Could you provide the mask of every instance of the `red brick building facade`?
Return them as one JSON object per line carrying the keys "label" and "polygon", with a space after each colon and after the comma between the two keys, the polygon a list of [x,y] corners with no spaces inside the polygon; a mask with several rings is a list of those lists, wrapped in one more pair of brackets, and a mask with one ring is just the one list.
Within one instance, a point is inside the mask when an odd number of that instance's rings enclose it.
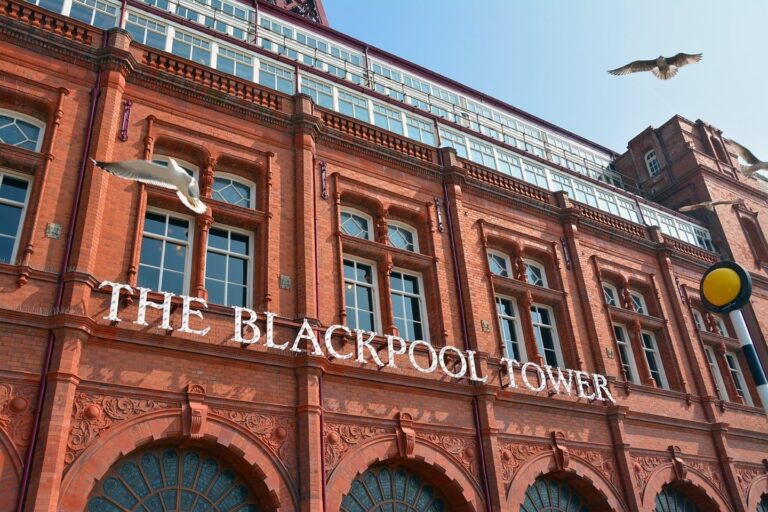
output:
{"label": "red brick building facade", "polygon": [[[193,2],[0,1],[0,258],[0,510],[73,511],[173,510],[344,511],[690,510],[759,511],[768,510],[768,424],[729,321],[704,312],[697,292],[702,271],[721,258],[732,258],[750,271],[755,289],[745,317],[764,365],[768,358],[768,247],[763,219],[768,192],[761,179],[745,179],[727,139],[714,126],[677,117],[634,138],[622,156],[491,98],[331,30],[317,2]],[[119,179],[90,164],[97,161],[177,159],[197,180],[208,212],[192,215],[169,189]],[[380,333],[366,344],[338,327],[319,356],[303,341],[295,351],[266,346],[266,312],[273,312],[273,344],[292,343],[306,320],[320,342],[334,324]],[[605,375],[613,400],[600,399],[596,386],[567,386],[551,377],[556,368]],[[234,342],[235,313],[234,305],[257,311],[260,342]],[[744,201],[685,217],[671,209],[687,204],[721,199]],[[201,317],[182,318],[183,296],[208,300]],[[110,320],[111,290],[103,281],[131,285],[116,302],[119,321]],[[140,323],[141,286],[150,302],[170,301],[168,318],[151,306]],[[413,342],[409,354],[391,352],[394,336]]]}

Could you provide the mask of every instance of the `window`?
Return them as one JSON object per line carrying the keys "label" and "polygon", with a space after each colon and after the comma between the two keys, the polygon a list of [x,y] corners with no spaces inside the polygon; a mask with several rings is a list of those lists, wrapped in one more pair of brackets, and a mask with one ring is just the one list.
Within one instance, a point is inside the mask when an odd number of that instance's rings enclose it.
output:
{"label": "window", "polygon": [[618,293],[616,289],[613,285],[609,284],[603,284],[602,286],[604,298],[605,303],[609,306],[616,307],[620,307],[620,302],[618,298]]}
{"label": "window", "polygon": [[28,179],[23,178],[0,171],[0,263],[15,263],[27,202],[31,188]]}
{"label": "window", "polygon": [[614,324],[613,329],[615,338],[619,352],[620,361],[627,381],[638,384],[640,381],[637,371],[632,348],[626,327],[622,325]]}
{"label": "window", "polygon": [[698,310],[694,309],[692,311],[694,321],[696,328],[700,331],[707,331],[706,326],[706,325],[701,314]]}
{"label": "window", "polygon": [[490,146],[473,141],[470,141],[470,157],[472,161],[496,170],[496,166],[493,148]]}
{"label": "window", "polygon": [[554,367],[564,367],[563,363],[562,356],[553,316],[553,310],[547,306],[534,304],[530,307],[531,311],[534,334],[539,352],[544,358],[547,365]]}
{"label": "window", "polygon": [[496,306],[502,340],[505,352],[505,356],[524,363],[527,359],[524,345],[521,341],[523,338],[520,331],[520,326],[516,302],[510,298],[496,296]]}
{"label": "window", "polygon": [[57,13],[62,13],[64,2],[64,0],[34,0],[31,2],[43,8],[50,10]]}
{"label": "window", "polygon": [[726,326],[726,324],[724,320],[721,316],[715,315],[713,315],[715,323],[716,323],[722,336],[729,337],[729,332]]}
{"label": "window", "polygon": [[388,225],[388,237],[390,245],[397,248],[413,252],[418,252],[418,241],[414,230],[405,224],[394,222],[390,222]]}
{"label": "window", "polygon": [[465,137],[462,135],[440,129],[441,143],[441,147],[451,147],[455,149],[458,157],[467,159],[468,156]]}
{"label": "window", "polygon": [[365,122],[370,122],[370,117],[368,107],[368,103],[366,99],[340,90],[338,93],[338,104],[339,112],[341,113]]}
{"label": "window", "polygon": [[570,177],[553,172],[551,173],[552,183],[552,189],[555,191],[563,191],[568,194],[569,198],[575,198],[574,190]]}
{"label": "window", "polygon": [[144,3],[160,8],[160,9],[168,11],[169,9],[169,4],[168,0],[143,0]]}
{"label": "window", "polygon": [[522,179],[522,169],[520,159],[515,156],[502,152],[498,152],[499,171],[512,176],[518,179]]}
{"label": "window", "polygon": [[547,177],[544,169],[538,166],[536,166],[524,161],[523,164],[523,179],[527,182],[542,188],[548,189]]}
{"label": "window", "polygon": [[717,361],[714,351],[711,347],[705,345],[705,354],[709,366],[715,380],[718,396],[722,400],[729,400],[722,376]]}
{"label": "window", "polygon": [[530,261],[525,261],[526,278],[528,283],[536,286],[547,287],[546,273],[542,265],[536,262]]}
{"label": "window", "polygon": [[597,199],[594,187],[580,181],[575,181],[575,200],[590,205],[588,206],[597,207]]}
{"label": "window", "polygon": [[290,95],[294,95],[294,75],[292,71],[272,65],[262,61],[259,70],[259,84],[279,91]]}
{"label": "window", "polygon": [[621,197],[617,197],[617,202],[619,214],[622,218],[629,220],[636,223],[639,223],[639,217],[634,203]]}
{"label": "window", "polygon": [[226,175],[219,175],[214,178],[212,197],[215,200],[246,208],[252,208],[253,187],[237,180]]}
{"label": "window", "polygon": [[385,129],[399,134],[403,134],[403,122],[400,113],[397,111],[378,104],[373,104],[374,118],[374,123],[375,125]]}
{"label": "window", "polygon": [[333,109],[333,91],[332,87],[323,83],[301,76],[301,92],[310,96],[316,104],[322,107]]}
{"label": "window", "polygon": [[726,361],[738,395],[746,405],[752,406],[753,403],[750,395],[737,358],[735,354],[728,351],[725,355]]}
{"label": "window", "polygon": [[0,142],[12,146],[19,147],[33,151],[40,151],[42,142],[43,124],[32,118],[10,111],[4,110],[0,110]]}
{"label": "window", "polygon": [[359,329],[373,331],[378,330],[376,310],[376,281],[373,265],[356,260],[344,258],[344,276],[347,325],[352,329]]}
{"label": "window", "polygon": [[424,301],[422,295],[421,276],[408,274],[402,271],[396,270],[391,272],[390,281],[390,286],[393,309],[393,319],[401,337],[406,340],[424,340],[428,338],[425,320],[426,316],[423,310]]}
{"label": "window", "polygon": [[371,228],[372,222],[369,216],[356,210],[348,209],[343,209],[341,213],[341,230],[343,233],[351,236],[368,240],[373,240],[373,234]]}
{"label": "window", "polygon": [[510,267],[511,268],[509,260],[506,256],[500,253],[488,251],[488,258],[490,270],[493,274],[504,277],[511,277]]}
{"label": "window", "polygon": [[219,45],[217,57],[217,69],[244,79],[253,81],[254,77],[254,69],[252,57],[243,53],[232,50]]}
{"label": "window", "polygon": [[218,227],[212,227],[209,232],[206,259],[206,287],[210,302],[230,306],[237,306],[246,307],[250,305],[250,261],[251,247],[249,235]]}
{"label": "window", "polygon": [[630,297],[635,310],[637,312],[644,315],[648,315],[648,313],[644,299],[644,297],[640,294],[638,292],[630,291]]}
{"label": "window", "polygon": [[211,43],[198,37],[176,30],[172,46],[172,53],[184,58],[188,59],[210,67],[211,57]]}
{"label": "window", "polygon": [[176,14],[181,17],[193,22],[198,23],[199,21],[199,13],[187,7],[180,5],[176,5]]}
{"label": "window", "polygon": [[655,150],[651,150],[646,153],[644,157],[646,166],[649,173],[651,177],[655,176],[660,173],[661,168],[660,164],[656,156]]}
{"label": "window", "polygon": [[126,25],[126,29],[131,35],[135,42],[147,45],[161,50],[165,50],[167,27],[163,24],[141,17],[129,12],[127,18]]}
{"label": "window", "polygon": [[654,334],[648,331],[641,331],[641,337],[643,346],[643,350],[650,372],[657,386],[668,390],[668,385],[662,364],[656,340]]}
{"label": "window", "polygon": [[436,144],[433,126],[429,123],[407,115],[406,119],[408,132],[409,137],[425,144],[432,146],[436,146]]}
{"label": "window", "polygon": [[[178,158],[174,158],[177,164],[185,170],[191,177],[197,178],[199,167],[187,161],[182,160]],[[154,155],[152,162],[161,166],[166,167],[168,166],[168,157],[164,155]]]}
{"label": "window", "polygon": [[189,256],[191,240],[190,221],[186,219],[174,217],[160,212],[147,211],[145,218],[141,249],[138,277],[139,286],[155,290],[165,291],[180,294],[186,293],[187,283],[186,269],[190,268]]}
{"label": "window", "polygon": [[104,2],[93,0],[73,0],[70,12],[70,16],[78,20],[102,29],[109,29],[117,26],[117,8]]}
{"label": "window", "polygon": [[616,203],[616,199],[614,195],[609,193],[603,192],[598,189],[597,196],[598,208],[602,210],[618,216],[619,214],[618,206]]}

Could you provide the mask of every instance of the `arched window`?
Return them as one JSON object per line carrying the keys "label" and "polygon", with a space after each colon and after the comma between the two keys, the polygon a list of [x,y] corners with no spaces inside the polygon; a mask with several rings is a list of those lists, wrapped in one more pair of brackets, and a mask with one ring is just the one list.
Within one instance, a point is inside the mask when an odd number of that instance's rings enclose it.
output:
{"label": "arched window", "polygon": [[388,237],[390,245],[397,248],[413,252],[418,252],[418,237],[415,229],[403,223],[395,221],[390,221],[388,224]]}
{"label": "arched window", "polygon": [[658,175],[661,169],[661,166],[658,160],[656,155],[655,150],[651,150],[646,152],[644,157],[646,166],[649,173],[651,177]]}
{"label": "arched window", "polygon": [[648,310],[643,295],[639,292],[630,290],[630,298],[634,307],[635,311],[639,313],[644,315],[648,315]]}
{"label": "arched window", "polygon": [[562,482],[546,478],[539,478],[533,485],[529,486],[525,493],[525,497],[520,507],[520,512],[589,512],[585,500],[570,487]]}
{"label": "arched window", "polygon": [[408,469],[400,467],[393,468],[383,467],[368,470],[353,481],[349,493],[342,499],[341,512],[378,512],[383,511],[414,512],[446,512],[450,511],[438,490],[426,482],[419,476]]}
{"label": "arched window", "polygon": [[[183,168],[189,175],[193,177],[197,180],[199,172],[199,167],[193,163],[174,157],[173,157],[177,164]],[[152,161],[156,164],[166,167],[168,166],[168,161],[170,157],[161,154],[159,155],[154,155]]]}
{"label": "arched window", "polygon": [[681,493],[675,489],[666,487],[656,495],[654,512],[697,512],[697,508],[692,501],[687,498]]}
{"label": "arched window", "polygon": [[368,215],[358,210],[346,207],[341,210],[341,231],[347,235],[368,240],[374,240],[372,227],[373,225],[372,218]]}
{"label": "arched window", "polygon": [[500,252],[489,250],[487,255],[491,272],[495,275],[506,277],[512,277],[510,260],[506,255]]}
{"label": "arched window", "polygon": [[214,512],[257,512],[264,510],[255,503],[255,499],[245,480],[226,464],[196,449],[161,448],[146,450],[121,460],[112,467],[106,477],[97,485],[88,501],[87,512],[110,512],[180,510],[204,510]]}
{"label": "arched window", "polygon": [[700,312],[696,309],[692,309],[692,312],[694,320],[696,327],[699,331],[706,331],[706,325]]}
{"label": "arched window", "polygon": [[234,205],[246,208],[250,208],[254,207],[255,185],[235,176],[223,173],[216,173],[214,180],[212,194],[212,199]]}
{"label": "arched window", "polygon": [[547,279],[545,270],[543,265],[535,261],[529,260],[525,260],[526,277],[528,283],[536,286],[547,287]]}
{"label": "arched window", "polygon": [[12,111],[0,109],[0,142],[9,145],[19,147],[33,151],[39,152],[41,148],[44,132],[45,124],[34,118]]}
{"label": "arched window", "polygon": [[602,286],[604,298],[605,303],[609,306],[616,307],[621,307],[621,304],[618,298],[619,296],[617,290],[615,286],[609,283],[604,283]]}

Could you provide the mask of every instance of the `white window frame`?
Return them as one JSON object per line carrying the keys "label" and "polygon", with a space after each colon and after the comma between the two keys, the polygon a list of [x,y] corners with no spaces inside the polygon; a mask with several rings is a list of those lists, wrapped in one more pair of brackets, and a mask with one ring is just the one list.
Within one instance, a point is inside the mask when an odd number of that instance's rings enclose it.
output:
{"label": "white window frame", "polygon": [[30,151],[40,152],[41,150],[45,135],[46,127],[46,123],[36,118],[19,112],[7,109],[0,109],[0,114],[31,124],[40,129],[38,140],[36,142],[35,149]]}
{"label": "white window frame", "polygon": [[522,160],[522,164],[523,180],[535,186],[546,189],[550,189],[548,181],[546,169],[538,165],[535,165],[525,160]]}
{"label": "white window frame", "polygon": [[[243,178],[237,175],[223,172],[214,172],[214,180],[211,186],[211,199],[215,201],[221,202],[229,205],[253,210],[256,206],[256,185],[251,181]],[[248,187],[250,196],[249,199],[249,206],[245,207],[240,205],[236,205],[225,201],[213,198],[215,181],[216,178],[220,178],[227,179]]]}
{"label": "white window frame", "polygon": [[[537,329],[551,329],[554,346],[555,357],[559,368],[564,368],[564,360],[559,336],[558,332],[556,319],[553,308],[543,304],[534,303],[530,305],[532,310],[536,308],[548,311],[551,321],[551,325],[537,323],[532,311],[532,322],[534,333],[534,338]],[[535,340],[539,352],[547,364],[549,364],[546,360],[545,349],[543,345],[539,345],[538,339]]]}
{"label": "white window frame", "polygon": [[[494,275],[502,277],[510,278],[514,278],[513,271],[510,258],[505,254],[497,250],[489,249],[487,252],[487,257],[490,271]],[[493,272],[493,269],[490,263],[491,256],[497,257],[503,260],[506,267],[507,276]]]}
{"label": "white window frame", "polygon": [[650,177],[654,177],[658,175],[661,171],[661,166],[656,155],[655,149],[651,149],[644,154],[644,161],[648,172]]}
{"label": "white window frame", "polygon": [[635,290],[629,290],[630,298],[632,302],[636,312],[640,314],[648,316],[649,314],[646,302],[644,298],[643,294]]}
{"label": "white window frame", "polygon": [[697,330],[707,332],[706,324],[704,320],[703,315],[696,309],[692,309],[692,313],[694,321],[695,326]]}
{"label": "white window frame", "polygon": [[[390,107],[390,106],[374,102],[371,102],[372,106],[371,105],[372,112],[371,116],[372,124],[377,127],[391,132],[396,134],[405,136],[405,127],[406,125],[403,112],[395,108]],[[387,121],[385,126],[376,123],[376,116],[377,114],[385,118]],[[400,124],[401,131],[392,130],[392,122]],[[377,108],[381,110],[377,112]],[[397,115],[396,119],[393,115]]]}
{"label": "white window frame", "polygon": [[[497,151],[498,162],[499,166],[498,170],[504,174],[511,176],[516,179],[523,180],[522,164],[520,158],[505,152]],[[509,172],[504,168],[508,168]]]}
{"label": "white window frame", "polygon": [[[641,336],[642,350],[650,371],[652,372],[649,357],[649,353],[653,355],[656,364],[660,382],[656,382],[657,386],[664,389],[669,389],[669,385],[666,377],[665,370],[659,349],[657,340],[654,333],[646,330],[641,330]],[[645,339],[646,334],[651,342],[651,347],[646,346]]]}
{"label": "white window frame", "polygon": [[[213,224],[210,229],[218,229],[241,235],[246,236],[248,240],[248,255],[244,257],[244,255],[217,248],[211,248],[209,243],[210,237],[206,243],[205,252],[205,266],[203,270],[204,281],[207,281],[208,255],[209,250],[216,253],[247,260],[247,269],[248,273],[246,283],[246,302],[245,307],[251,308],[253,296],[254,260],[254,238],[252,233],[241,229],[224,224]],[[228,278],[228,266],[225,270],[226,281],[224,281],[225,287],[225,300],[228,293],[226,285],[229,283]],[[219,279],[213,279],[220,282]],[[229,261],[227,258],[227,265]]]}
{"label": "white window frame", "polygon": [[[406,276],[416,278],[419,288],[419,294],[414,294],[397,290],[393,290],[391,286],[391,275],[389,286],[390,299],[395,300],[390,296],[394,294],[410,297],[418,298],[419,302],[419,308],[421,316],[422,336],[421,340],[429,342],[430,338],[429,333],[428,317],[427,317],[425,292],[422,274],[398,267],[394,267],[391,272],[396,272]],[[395,322],[394,307],[393,305],[392,318],[393,325]],[[399,335],[405,339],[404,332]],[[406,318],[405,321],[414,321]],[[416,341],[414,340],[405,340],[408,341]]]}
{"label": "white window frame", "polygon": [[[185,264],[183,278],[184,281],[182,294],[187,295],[189,294],[191,276],[192,260],[192,254],[194,247],[195,220],[192,216],[158,208],[148,207],[145,212],[145,217],[142,221],[141,228],[141,234],[142,246],[144,236],[164,241],[169,241],[180,242],[180,240],[167,237],[166,235],[161,236],[151,232],[147,235],[144,229],[144,223],[147,213],[151,213],[186,220],[189,224],[189,235],[187,243],[187,249],[185,257]],[[159,284],[162,284],[162,277],[164,269],[165,245],[163,251],[163,258],[160,264],[160,269]],[[137,266],[137,280],[140,272],[141,262],[139,257],[139,263]],[[152,290],[161,292],[164,290]]]}
{"label": "white window frame", "polygon": [[730,337],[729,330],[728,332],[727,326],[724,320],[721,316],[714,314],[713,315],[714,319],[720,330],[721,331],[721,335],[725,337]]}
{"label": "white window frame", "polygon": [[[350,115],[341,112],[339,105],[339,102],[343,101],[352,104],[352,113],[351,117],[365,123],[371,123],[371,110],[370,101],[365,97],[353,93],[345,89],[336,88],[337,94],[336,111],[345,115]],[[358,110],[365,112],[365,118],[358,117],[357,114]],[[344,99],[340,98],[342,94],[349,97],[353,98],[353,100]]]}
{"label": "white window frame", "polygon": [[199,184],[199,173],[200,171],[199,166],[192,163],[191,162],[174,157],[170,157],[166,155],[162,154],[153,154],[151,159],[153,163],[160,164],[161,161],[165,164],[164,167],[167,167],[169,158],[173,158],[179,166],[183,168],[186,171],[192,171],[192,176]]}
{"label": "white window frame", "polygon": [[[216,42],[215,47],[215,51],[211,53],[215,56],[215,69],[224,73],[230,73],[219,68],[219,58],[223,56],[225,58],[234,60],[234,70],[231,75],[241,79],[253,82],[258,70],[257,59],[250,53]],[[251,69],[250,77],[243,77],[236,74],[238,63],[244,66],[249,66]],[[237,59],[236,56],[240,56],[245,58],[250,59],[250,65]],[[224,52],[232,52],[236,57],[231,57]]]}
{"label": "white window frame", "polygon": [[[405,126],[406,136],[421,143],[434,147],[437,141],[436,137],[434,124],[429,121],[413,115],[405,115],[406,121]],[[424,133],[428,133],[431,137],[431,141],[425,139]]]}
{"label": "white window frame", "polygon": [[[413,249],[406,249],[397,247],[391,244],[391,239],[389,245],[394,248],[411,252],[418,253],[420,252],[419,247],[418,233],[416,229],[412,226],[403,222],[397,221],[388,221],[387,223],[388,231],[390,226],[395,227],[401,230],[409,232],[412,236],[413,242]],[[389,240],[389,233],[388,238]]]}
{"label": "white window frame", "polygon": [[712,347],[706,345],[704,348],[706,359],[714,378],[715,384],[717,388],[718,397],[723,400],[728,402],[729,398],[719,366],[717,362],[717,357]]}
{"label": "white window frame", "polygon": [[[356,286],[371,287],[371,293],[372,301],[371,301],[373,317],[373,330],[376,332],[382,332],[381,323],[381,313],[379,301],[379,293],[380,291],[378,279],[378,271],[376,263],[374,261],[344,254],[342,260],[342,279],[346,288],[347,283],[352,282]],[[370,285],[367,283],[361,283],[358,281],[349,281],[344,275],[343,267],[345,260],[355,262],[357,265],[362,264],[371,267],[372,281]],[[349,324],[349,316],[347,313],[347,326],[351,327]],[[345,302],[345,312],[350,306]],[[356,307],[352,309],[358,310],[359,308]]]}
{"label": "white window frame", "polygon": [[[621,303],[620,296],[616,287],[609,283],[604,282],[602,285],[603,296],[605,304],[612,307],[621,308]],[[611,304],[607,297],[609,291],[612,295],[612,300],[615,304]]]}
{"label": "white window frame", "polygon": [[539,286],[545,288],[549,288],[546,270],[544,265],[537,261],[529,259],[524,260],[526,275],[527,280],[528,278],[528,272],[529,267],[537,269],[540,272],[542,284],[537,285],[533,283],[528,280],[527,282],[532,285]]}
{"label": "white window frame", "polygon": [[455,149],[459,158],[469,159],[469,152],[467,142],[467,138],[462,134],[440,128],[440,147],[450,147]]}
{"label": "white window frame", "polygon": [[493,147],[491,145],[485,144],[475,140],[470,139],[469,143],[470,149],[470,160],[476,163],[496,170],[497,166]]}
{"label": "white window frame", "polygon": [[[621,324],[613,324],[614,336],[619,352],[619,358],[623,371],[625,366],[629,366],[630,373],[629,378],[629,382],[636,384],[641,384],[640,377],[635,360],[631,337],[629,336],[629,332],[625,325]],[[616,336],[617,331],[621,332],[624,339],[620,340],[618,336]],[[626,353],[626,362],[623,353],[622,347]]]}
{"label": "white window frame", "polygon": [[[168,51],[168,45],[170,29],[170,25],[159,20],[142,14],[131,9],[128,9],[121,28],[126,29],[128,23],[142,27],[144,31],[144,37],[142,42],[134,39],[137,43],[149,46],[146,41],[148,32],[153,32],[163,36],[164,40],[162,51]],[[161,33],[154,29],[150,29],[146,24],[151,23],[163,28],[163,32]],[[135,17],[139,22],[129,20],[131,16]],[[143,26],[141,22],[145,23]]]}
{"label": "white window frame", "polygon": [[738,358],[734,352],[726,352],[725,355],[726,362],[732,377],[737,392],[743,400],[746,405],[750,406],[754,405],[745,379],[739,363]]}
{"label": "white window frame", "polygon": [[[518,362],[527,362],[528,360],[522,328],[520,310],[514,297],[497,294],[495,298],[496,309],[500,332],[501,339],[505,356],[510,359],[514,359],[514,354],[511,350],[511,340],[505,339],[504,335],[503,320],[512,320],[514,328],[517,346],[519,354]],[[500,312],[499,303],[502,300],[507,301],[511,304],[511,308],[514,316],[504,315]]]}
{"label": "white window frame", "polygon": [[[340,221],[339,228],[342,234],[356,238],[372,241],[375,241],[374,225],[372,216],[360,210],[350,207],[342,206],[340,213]],[[364,238],[349,234],[344,231],[342,214],[346,213],[360,217],[367,221],[368,225],[368,237]]]}
{"label": "white window frame", "polygon": [[16,265],[16,260],[20,246],[22,232],[31,195],[31,191],[34,183],[32,177],[27,175],[11,171],[5,168],[0,168],[0,185],[6,175],[15,179],[22,180],[27,182],[27,188],[23,204],[19,205],[17,202],[2,198],[0,198],[0,204],[5,204],[16,207],[21,206],[21,212],[12,250],[9,261],[6,264],[12,265]]}

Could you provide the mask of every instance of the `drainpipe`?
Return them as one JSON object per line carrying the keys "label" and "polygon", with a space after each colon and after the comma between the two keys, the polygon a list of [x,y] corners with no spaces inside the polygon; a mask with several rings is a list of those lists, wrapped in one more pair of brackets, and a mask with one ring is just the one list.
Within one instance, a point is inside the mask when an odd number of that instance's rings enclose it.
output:
{"label": "drainpipe", "polygon": [[[57,289],[53,311],[54,315],[61,308],[64,292],[64,274],[69,266],[82,193],[84,178],[91,146],[97,103],[101,93],[100,83],[102,72],[100,67],[96,74],[95,84],[91,92],[91,101],[86,130],[86,136],[81,158],[68,228],[66,246],[58,278]],[[47,388],[47,375],[50,371],[56,338],[53,330],[49,329],[43,367],[41,373],[34,420],[29,443],[25,457],[19,495],[17,501],[16,512],[23,512],[24,505],[26,500],[42,415],[43,406]],[[102,48],[106,48],[108,41],[108,36],[105,30],[102,36]]]}
{"label": "drainpipe", "polygon": [[[450,208],[451,204],[448,192],[448,182],[443,177],[444,207],[446,215],[447,230],[449,235],[452,259],[453,272],[457,290],[457,296],[459,304],[459,313],[462,332],[463,345],[465,351],[469,349],[468,338],[468,329],[465,311],[463,293],[460,278],[460,270],[458,264],[458,257],[452,219],[450,212]],[[479,454],[483,487],[486,503],[486,510],[491,511],[491,497],[488,479],[485,457],[483,448],[482,439],[478,400],[476,396],[472,398],[473,413]],[[443,166],[442,155],[438,149],[438,157],[440,166]]]}

